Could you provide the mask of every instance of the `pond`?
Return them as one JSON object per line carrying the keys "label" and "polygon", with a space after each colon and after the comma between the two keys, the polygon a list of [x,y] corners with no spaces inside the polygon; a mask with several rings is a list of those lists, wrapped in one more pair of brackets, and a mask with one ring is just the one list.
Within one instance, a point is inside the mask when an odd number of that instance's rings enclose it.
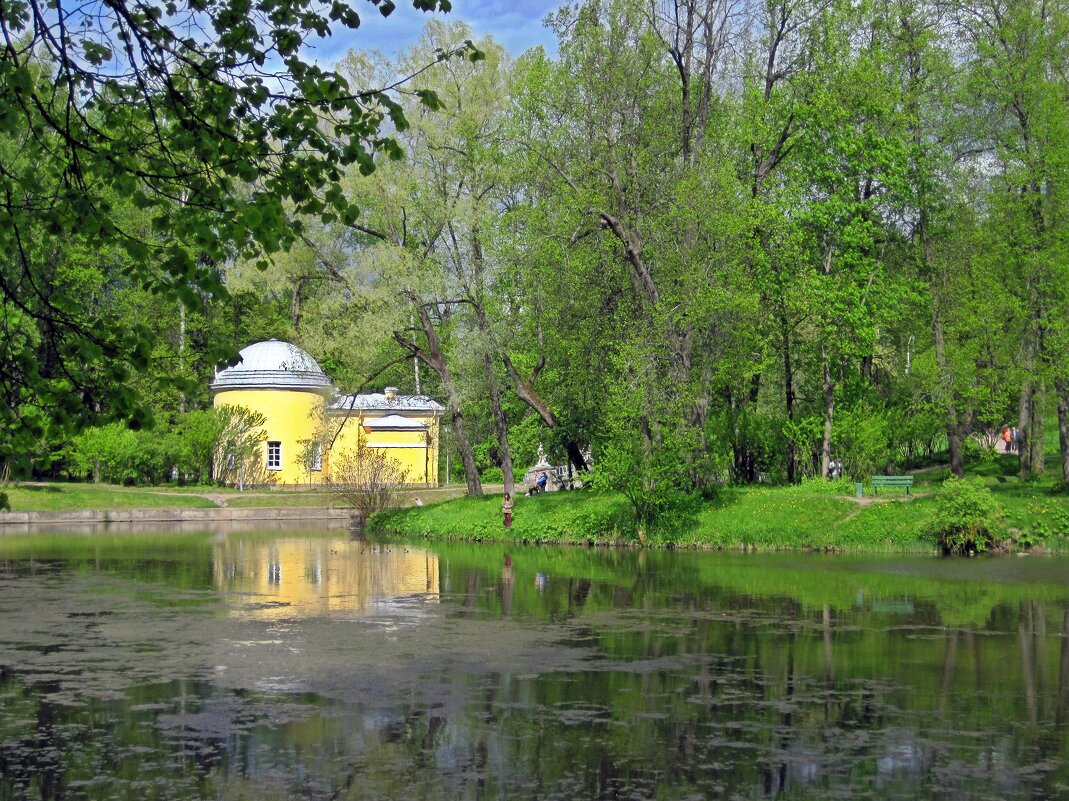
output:
{"label": "pond", "polygon": [[340,531],[254,533],[1,537],[0,549],[0,799],[586,799],[917,798],[1000,799],[1069,797],[1069,560],[1053,558],[941,559],[724,554],[362,542]]}

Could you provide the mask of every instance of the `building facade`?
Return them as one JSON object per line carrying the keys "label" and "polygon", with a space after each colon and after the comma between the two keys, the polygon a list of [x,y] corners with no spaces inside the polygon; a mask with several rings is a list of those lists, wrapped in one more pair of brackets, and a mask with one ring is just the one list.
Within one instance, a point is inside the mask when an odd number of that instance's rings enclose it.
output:
{"label": "building facade", "polygon": [[251,433],[256,443],[256,478],[246,479],[247,483],[267,483],[279,485],[311,485],[329,483],[331,458],[340,464],[341,459],[363,447],[384,453],[405,471],[407,484],[433,485],[438,483],[438,461],[440,418],[444,407],[426,396],[401,395],[388,386],[383,393],[340,396],[316,361],[306,352],[287,342],[271,340],[243,348],[240,362],[219,372],[211,384],[214,407],[240,407],[263,416],[262,429]]}

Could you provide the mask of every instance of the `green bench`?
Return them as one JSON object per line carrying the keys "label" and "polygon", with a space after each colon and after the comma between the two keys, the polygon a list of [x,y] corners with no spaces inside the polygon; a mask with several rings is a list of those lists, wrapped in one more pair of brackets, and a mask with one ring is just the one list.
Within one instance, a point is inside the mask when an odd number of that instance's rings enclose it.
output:
{"label": "green bench", "polygon": [[913,476],[886,476],[880,475],[871,477],[871,483],[874,495],[878,495],[878,491],[880,487],[903,487],[907,497],[914,480]]}

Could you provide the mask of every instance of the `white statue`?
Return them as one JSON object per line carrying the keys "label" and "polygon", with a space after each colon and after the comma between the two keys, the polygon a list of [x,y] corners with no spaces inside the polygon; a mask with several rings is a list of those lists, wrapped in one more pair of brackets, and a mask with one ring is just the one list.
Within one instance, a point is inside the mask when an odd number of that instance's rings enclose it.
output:
{"label": "white statue", "polygon": [[544,449],[541,443],[539,443],[537,451],[537,457],[536,468],[545,468],[550,466],[546,457]]}

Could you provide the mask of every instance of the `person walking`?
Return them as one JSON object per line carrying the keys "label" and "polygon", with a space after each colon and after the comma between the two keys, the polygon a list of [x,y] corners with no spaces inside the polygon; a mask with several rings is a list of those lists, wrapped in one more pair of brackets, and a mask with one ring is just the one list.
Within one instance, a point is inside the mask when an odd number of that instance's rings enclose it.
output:
{"label": "person walking", "polygon": [[1012,444],[1012,432],[1010,426],[1005,426],[1002,432],[1002,439],[1004,443],[1004,450],[1007,454],[1011,452]]}
{"label": "person walking", "polygon": [[502,508],[505,528],[510,528],[512,523],[513,502],[510,494],[505,492]]}

